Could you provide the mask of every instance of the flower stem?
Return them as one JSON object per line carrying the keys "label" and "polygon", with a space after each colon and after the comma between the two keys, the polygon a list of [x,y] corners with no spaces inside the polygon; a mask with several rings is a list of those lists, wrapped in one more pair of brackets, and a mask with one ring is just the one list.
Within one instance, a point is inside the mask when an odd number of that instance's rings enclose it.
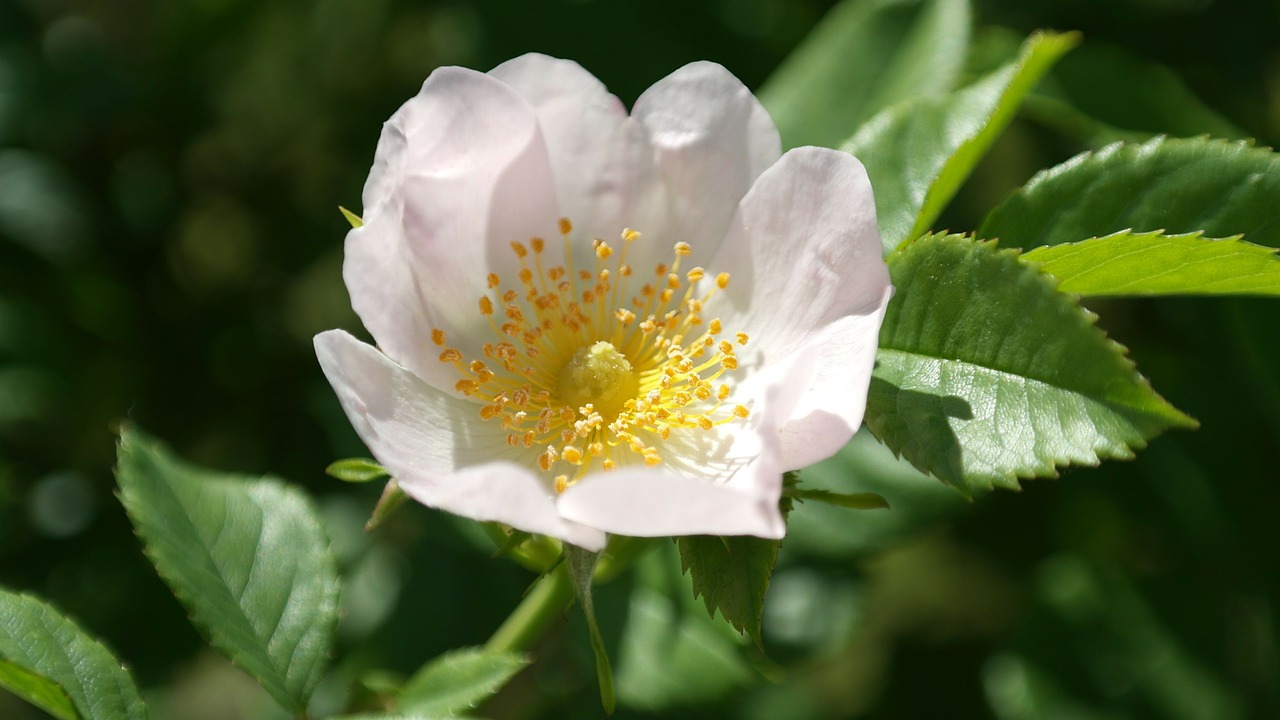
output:
{"label": "flower stem", "polygon": [[485,646],[486,650],[498,652],[522,652],[530,649],[555,617],[563,613],[573,599],[574,594],[565,566],[562,564],[536,581],[519,605],[494,633]]}

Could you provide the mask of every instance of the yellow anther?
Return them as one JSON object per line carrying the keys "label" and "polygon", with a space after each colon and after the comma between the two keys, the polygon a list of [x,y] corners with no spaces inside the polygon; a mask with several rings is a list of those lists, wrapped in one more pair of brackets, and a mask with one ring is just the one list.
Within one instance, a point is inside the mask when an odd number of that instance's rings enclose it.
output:
{"label": "yellow anther", "polygon": [[484,420],[490,420],[502,411],[502,407],[499,405],[486,405],[480,409],[480,417]]}
{"label": "yellow anther", "polygon": [[727,399],[731,391],[728,385],[722,383],[717,390],[717,399],[722,402]]}
{"label": "yellow anther", "polygon": [[494,310],[492,300],[487,296],[482,296],[479,300],[479,308],[482,315],[488,316],[492,315]]}
{"label": "yellow anther", "polygon": [[604,455],[605,447],[603,443],[596,441],[598,442],[593,442],[588,445],[588,450],[591,456],[596,457],[601,457]]}
{"label": "yellow anther", "polygon": [[620,276],[625,277],[630,277],[632,273],[631,267],[626,264],[621,264],[618,268],[618,272]]}
{"label": "yellow anther", "polygon": [[487,277],[487,286],[491,289],[497,287],[500,283],[500,277],[495,273],[489,273]]}
{"label": "yellow anther", "polygon": [[572,232],[573,226],[569,219],[561,217],[558,222],[559,230],[562,235],[567,235]]}
{"label": "yellow anther", "polygon": [[440,329],[436,328],[432,330],[432,342],[438,346],[443,346],[446,339],[445,332]]}
{"label": "yellow anther", "polygon": [[524,258],[527,254],[527,250],[523,244],[514,240],[511,244],[512,249],[519,258]]}
{"label": "yellow anther", "polygon": [[728,340],[723,340],[719,342],[718,348],[720,352],[726,355],[732,355],[734,351],[732,344]]}
{"label": "yellow anther", "polygon": [[462,354],[456,349],[449,348],[441,352],[439,356],[440,362],[452,363],[462,360]]}
{"label": "yellow anther", "polygon": [[545,242],[541,237],[533,237],[530,241],[531,248],[536,253],[540,253],[544,250]]}
{"label": "yellow anther", "polygon": [[678,256],[687,256],[691,254],[691,246],[685,242],[677,242],[674,247],[675,254]]}
{"label": "yellow anther", "polygon": [[674,289],[678,289],[681,285],[679,276],[674,273],[670,273],[667,278],[667,282],[668,288]]}
{"label": "yellow anther", "polygon": [[565,461],[575,465],[581,464],[583,457],[583,453],[579,448],[570,445],[563,448],[561,452],[561,456]]}
{"label": "yellow anther", "polygon": [[738,344],[741,345],[745,345],[748,343],[749,337],[747,333],[743,332],[738,332],[735,337]]}
{"label": "yellow anther", "polygon": [[600,242],[595,249],[596,257],[602,260],[609,258],[612,254],[612,248],[606,243]]}
{"label": "yellow anther", "polygon": [[616,467],[616,463],[611,459],[605,459],[602,463],[603,470],[608,471],[614,470]]}
{"label": "yellow anther", "polygon": [[553,447],[548,446],[548,448],[538,456],[538,464],[541,470],[546,471],[550,471],[552,464],[557,460],[557,453]]}
{"label": "yellow anther", "polygon": [[461,379],[455,385],[455,389],[459,392],[468,396],[478,391],[480,386],[478,382],[470,379]]}
{"label": "yellow anther", "polygon": [[721,289],[725,289],[729,283],[730,278],[730,274],[726,272],[722,272],[717,275],[716,282],[717,286]]}
{"label": "yellow anther", "polygon": [[736,417],[745,419],[749,416],[750,412],[748,408],[742,405],[736,405],[733,410],[733,413]]}
{"label": "yellow anther", "polygon": [[719,334],[722,330],[722,324],[720,319],[716,318],[716,319],[711,320],[708,326],[708,330],[712,335]]}
{"label": "yellow anther", "polygon": [[518,277],[522,283],[527,285],[531,283],[533,278],[532,271],[526,267],[519,270]]}
{"label": "yellow anther", "polygon": [[615,316],[624,326],[629,325],[635,320],[635,313],[625,308],[620,308],[615,312]]}
{"label": "yellow anther", "polygon": [[711,419],[704,415],[697,416],[697,425],[703,430],[710,430],[715,426]]}
{"label": "yellow anther", "polygon": [[621,239],[625,242],[632,242],[640,237],[640,233],[630,228],[624,228],[621,234]]}
{"label": "yellow anther", "polygon": [[649,466],[655,466],[661,463],[662,461],[660,456],[654,448],[645,448],[642,454],[645,464]]}
{"label": "yellow anther", "polygon": [[554,489],[557,494],[563,493],[568,488],[568,477],[565,475],[557,475],[554,480]]}
{"label": "yellow anther", "polygon": [[732,370],[738,368],[738,361],[736,357],[730,356],[721,357],[720,363],[725,369]]}

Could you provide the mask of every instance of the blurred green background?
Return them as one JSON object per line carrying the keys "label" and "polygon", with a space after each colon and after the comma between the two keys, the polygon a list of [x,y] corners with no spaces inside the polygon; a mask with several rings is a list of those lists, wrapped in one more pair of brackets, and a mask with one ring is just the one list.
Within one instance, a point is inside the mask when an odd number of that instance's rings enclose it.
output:
{"label": "blurred green background", "polygon": [[[336,667],[315,701],[320,713],[362,698],[358,680],[373,668],[406,674],[446,648],[482,643],[520,598],[531,576],[502,560],[463,522],[414,506],[372,536],[360,531],[377,489],[341,485],[321,473],[333,458],[365,454],[313,360],[311,336],[331,326],[359,330],[341,282],[342,203],[355,210],[381,124],[438,64],[487,68],[528,50],[577,59],[629,104],[648,84],[692,59],[714,59],[756,88],[833,3],[826,0],[464,1],[337,0],[0,0],[0,585],[46,597],[107,642],[132,668],[159,718],[273,718],[265,694],[205,647],[144,557],[113,492],[114,423],[126,417],[167,440],[192,461],[230,470],[279,474],[317,496],[347,577]],[[1097,304],[1105,328],[1128,347],[1159,392],[1204,424],[1157,440],[1133,462],[1076,470],[972,503],[909,470],[868,439],[810,473],[815,483],[885,493],[896,509],[872,514],[805,506],[796,514],[767,606],[764,653],[745,646],[690,598],[674,556],[665,549],[598,593],[619,673],[620,717],[777,719],[862,718],[1280,718],[1280,465],[1280,314],[1267,300],[1163,300]],[[1086,42],[1057,68],[938,225],[964,231],[1029,175],[1113,136],[1214,134],[1276,143],[1280,132],[1280,2],[1210,0],[978,1],[973,69],[986,68],[1033,28],[1082,29]],[[575,619],[546,640],[537,663],[483,710],[495,719],[593,717],[600,714],[585,634]],[[43,717],[0,691],[0,719]],[[1065,116],[1054,97],[1080,111]]]}

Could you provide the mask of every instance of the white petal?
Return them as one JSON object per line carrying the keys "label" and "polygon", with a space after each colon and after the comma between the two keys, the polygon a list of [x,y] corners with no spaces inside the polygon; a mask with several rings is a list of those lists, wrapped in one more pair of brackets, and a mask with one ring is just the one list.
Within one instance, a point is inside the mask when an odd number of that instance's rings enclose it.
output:
{"label": "white petal", "polygon": [[452,345],[478,349],[488,328],[476,305],[490,270],[513,277],[516,264],[509,242],[553,234],[559,214],[545,145],[532,108],[505,84],[483,74],[459,68],[442,68],[432,73],[417,96],[404,105],[385,126],[365,192],[365,225],[347,234],[344,276],[355,309],[384,352],[435,386],[448,390],[457,378],[451,367],[436,361],[439,350],[430,343],[432,328],[444,329]]}
{"label": "white petal", "polygon": [[548,148],[561,210],[573,222],[576,237],[588,242],[593,237],[615,242],[624,228],[632,227],[659,232],[661,220],[657,213],[662,190],[645,130],[628,115],[623,104],[596,78],[573,61],[552,58],[541,54],[527,54],[499,65],[488,73],[509,85],[534,108]]}
{"label": "white petal", "polygon": [[673,243],[684,240],[709,256],[722,240],[737,205],[759,175],[777,160],[781,147],[778,132],[764,108],[741,82],[717,63],[699,62],[684,66],[648,89],[636,102],[632,114],[647,130],[666,189],[669,218],[666,237],[654,237],[660,249],[668,250]]}
{"label": "white petal", "polygon": [[482,521],[499,521],[525,531],[553,536],[590,549],[599,549],[604,543],[603,533],[562,519],[556,509],[556,495],[552,489],[518,464],[522,454],[506,445],[504,432],[497,424],[480,421],[477,405],[436,390],[373,348],[342,331],[328,331],[315,337],[316,352],[323,370],[354,428],[378,461],[395,477],[404,491],[423,504]]}
{"label": "white petal", "polygon": [[797,352],[817,355],[818,367],[791,420],[783,424],[785,469],[795,469],[830,456],[852,436],[861,421],[881,323],[892,289],[882,253],[870,184],[861,163],[845,153],[819,148],[800,148],[787,153],[757,181],[742,202],[729,235],[712,267],[731,272],[730,286],[714,307],[728,330],[746,330],[752,339],[739,357],[749,376]]}

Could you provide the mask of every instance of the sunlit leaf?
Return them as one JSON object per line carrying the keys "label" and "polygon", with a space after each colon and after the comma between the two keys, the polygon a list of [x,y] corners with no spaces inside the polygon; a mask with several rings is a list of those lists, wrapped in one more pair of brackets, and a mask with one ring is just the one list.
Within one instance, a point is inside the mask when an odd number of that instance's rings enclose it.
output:
{"label": "sunlit leaf", "polygon": [[806,145],[834,146],[851,136],[858,126],[879,111],[911,97],[937,95],[952,89],[964,64],[970,33],[971,11],[967,0],[846,0],[834,8],[765,83],[758,94],[778,126],[785,148]]}
{"label": "sunlit leaf", "polygon": [[327,661],[337,611],[339,586],[334,560],[319,521],[305,494],[275,479],[240,476],[207,470],[181,461],[162,444],[127,426],[121,432],[117,472],[122,500],[153,564],[212,644],[252,676],[284,707],[302,710]]}
{"label": "sunlit leaf", "polygon": [[1142,232],[1161,230],[1173,234],[1201,232],[1210,237],[1226,237],[1242,234],[1249,243],[1280,248],[1280,154],[1245,143],[1205,139],[1179,139],[1157,138],[1142,144],[1115,144],[1093,153],[1086,153],[1039,174],[997,208],[986,219],[977,236],[1000,240],[1003,245],[1027,248],[1081,241],[1127,230]]}
{"label": "sunlit leaf", "polygon": [[0,590],[0,686],[39,707],[60,720],[145,720],[147,714],[132,678],[107,649],[46,603],[29,596]]}
{"label": "sunlit leaf", "polygon": [[930,235],[908,244],[888,258],[896,294],[888,309],[868,399],[866,422],[871,432],[922,470],[969,492],[997,487],[1018,488],[1018,478],[1055,476],[1060,465],[1095,465],[1103,458],[1128,458],[1149,439],[1171,427],[1192,427],[1196,423],[1157,395],[1117,345],[1094,325],[1095,317],[1068,295],[1057,291],[1051,279],[1018,259],[1016,253],[958,236]]}
{"label": "sunlit leaf", "polygon": [[1280,260],[1275,249],[1252,244],[1236,238],[1212,239],[1202,237],[1200,233],[1165,235],[1158,232],[1140,233],[1122,232],[1101,238],[1036,248],[1022,255],[1024,260],[1039,264],[1042,271],[1052,275],[1060,281],[1059,290],[1083,295],[1130,296],[1169,295],[1280,295]]}
{"label": "sunlit leaf", "polygon": [[1076,34],[1037,33],[1025,43],[1019,59],[968,87],[946,96],[921,98],[892,107],[869,121],[844,147],[865,163],[876,194],[877,214],[886,252],[928,230],[1012,118],[1031,89],[1050,67],[1079,41]]}
{"label": "sunlit leaf", "polygon": [[397,701],[399,712],[430,716],[450,717],[459,712],[469,710],[496,692],[530,662],[525,656],[508,652],[489,651],[477,648],[467,648],[449,652],[436,658],[413,675],[401,689]]}

